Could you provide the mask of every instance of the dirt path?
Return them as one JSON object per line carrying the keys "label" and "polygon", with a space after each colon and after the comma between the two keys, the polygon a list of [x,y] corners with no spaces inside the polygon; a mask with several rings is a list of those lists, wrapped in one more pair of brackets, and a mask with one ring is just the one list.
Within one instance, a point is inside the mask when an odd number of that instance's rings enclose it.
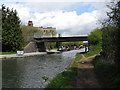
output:
{"label": "dirt path", "polygon": [[77,76],[77,86],[75,87],[80,88],[100,88],[100,86],[94,72],[94,67],[91,63],[92,60],[91,60],[88,58],[95,57],[95,55],[93,56],[91,56],[87,58],[82,54],[82,58],[79,62],[78,60],[78,69],[77,73],[78,71]]}

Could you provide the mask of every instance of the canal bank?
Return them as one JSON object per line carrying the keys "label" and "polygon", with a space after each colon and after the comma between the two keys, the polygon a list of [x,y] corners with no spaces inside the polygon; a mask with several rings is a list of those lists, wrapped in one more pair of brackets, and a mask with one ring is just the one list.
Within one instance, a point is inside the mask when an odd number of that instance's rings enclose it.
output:
{"label": "canal bank", "polygon": [[64,71],[63,72],[58,74],[48,85],[48,86],[45,88],[49,90],[49,88],[100,88],[100,85],[97,78],[96,79],[96,74],[94,72],[94,67],[92,63],[92,59],[100,52],[101,48],[98,47],[100,46],[92,46],[94,47],[93,50],[87,53],[77,53],[76,56],[69,67]]}
{"label": "canal bank", "polygon": [[13,54],[7,55],[0,55],[0,59],[15,58],[18,58],[31,56],[42,55],[47,54],[47,52],[34,52],[32,53],[25,53],[22,55]]}
{"label": "canal bank", "polygon": [[77,76],[76,78],[77,74],[77,69],[78,65],[77,62],[83,57],[79,54],[81,53],[77,53],[75,57],[73,59],[69,65],[64,71],[60,73],[54,78],[53,78],[47,86],[46,89],[50,90],[48,89],[50,88],[76,88]]}
{"label": "canal bank", "polygon": [[58,51],[54,49],[54,50],[47,51],[49,50],[46,51],[48,52],[37,52],[25,53],[23,55],[13,54],[4,55],[0,55],[0,59],[11,58],[19,58],[31,56],[41,55],[50,54],[60,53],[60,51]]}
{"label": "canal bank", "polygon": [[77,63],[82,57],[80,53],[77,53],[75,57],[73,59],[69,65],[64,71],[60,73],[54,78],[52,79],[54,80],[50,80],[52,81],[47,85],[46,89],[50,90],[48,89],[51,88],[76,88],[77,82],[77,73],[78,63]]}
{"label": "canal bank", "polygon": [[67,69],[68,70],[63,71],[63,72],[58,74],[48,85],[48,86],[45,88],[49,90],[49,88],[101,88],[101,85],[98,79],[97,77],[96,79],[96,75],[94,71],[94,66],[91,64],[92,60],[88,58],[95,57],[95,55],[93,56],[91,56],[87,58],[82,54],[77,54],[75,59],[73,60],[71,64]]}

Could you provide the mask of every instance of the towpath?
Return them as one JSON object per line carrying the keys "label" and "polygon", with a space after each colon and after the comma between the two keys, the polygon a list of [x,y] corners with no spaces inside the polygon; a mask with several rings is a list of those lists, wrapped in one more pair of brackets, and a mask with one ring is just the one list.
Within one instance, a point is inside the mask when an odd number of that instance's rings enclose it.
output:
{"label": "towpath", "polygon": [[94,66],[91,64],[92,60],[88,59],[96,56],[96,55],[91,56],[87,58],[88,57],[85,57],[82,53],[81,56],[82,54],[82,59],[78,61],[78,65],[77,76],[77,86],[75,87],[80,88],[100,88],[101,87],[98,81],[94,72]]}
{"label": "towpath", "polygon": [[0,59],[7,58],[14,58],[18,57],[16,58],[20,57],[24,57],[31,56],[40,55],[47,54],[47,52],[34,52],[30,53],[25,53],[21,56],[17,55],[18,54],[5,55],[0,55]]}

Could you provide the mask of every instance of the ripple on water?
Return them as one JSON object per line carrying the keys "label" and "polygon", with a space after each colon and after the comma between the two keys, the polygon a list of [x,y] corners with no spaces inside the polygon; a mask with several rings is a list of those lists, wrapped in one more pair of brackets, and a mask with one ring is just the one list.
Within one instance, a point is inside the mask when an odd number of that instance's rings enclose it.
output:
{"label": "ripple on water", "polygon": [[76,54],[76,53],[81,51],[77,50],[72,50],[74,51],[65,52],[57,54],[44,55],[28,57],[20,58],[11,59],[3,60],[2,64],[3,68],[3,86],[5,88],[43,88],[49,83],[49,79],[48,81],[43,81],[45,80],[41,77],[45,76],[51,79],[57,75],[59,73],[65,70],[72,60]]}

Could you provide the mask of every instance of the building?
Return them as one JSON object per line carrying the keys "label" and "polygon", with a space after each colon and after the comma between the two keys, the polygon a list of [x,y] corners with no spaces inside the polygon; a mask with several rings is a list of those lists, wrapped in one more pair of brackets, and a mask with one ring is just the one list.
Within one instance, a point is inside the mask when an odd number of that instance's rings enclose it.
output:
{"label": "building", "polygon": [[45,33],[51,33],[57,30],[56,29],[56,28],[49,27],[43,28],[44,27],[39,27],[39,30],[41,30]]}
{"label": "building", "polygon": [[[45,27],[47,28],[40,26],[42,27],[34,27],[38,29],[39,32],[40,30],[40,33],[43,33],[43,36],[56,36],[57,35],[56,28],[50,27]],[[32,26],[33,28],[33,22],[32,21],[28,21],[28,26]]]}

